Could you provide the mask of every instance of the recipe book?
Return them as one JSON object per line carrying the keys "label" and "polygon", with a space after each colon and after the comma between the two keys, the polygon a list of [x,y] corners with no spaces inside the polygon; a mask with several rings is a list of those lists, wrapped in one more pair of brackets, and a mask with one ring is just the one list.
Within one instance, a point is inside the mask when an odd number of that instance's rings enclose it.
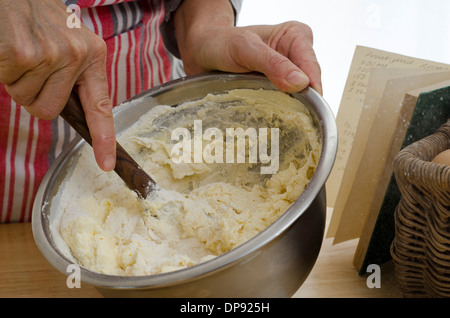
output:
{"label": "recipe book", "polygon": [[[328,206],[334,209],[326,236],[333,237],[333,244],[353,239],[359,239],[354,261],[355,266],[360,270],[364,260],[388,187],[393,175],[393,159],[403,146],[408,129],[413,116],[423,125],[428,127],[422,131],[432,131],[446,121],[445,114],[435,114],[434,119],[423,122],[421,112],[414,113],[420,93],[448,87],[450,76],[450,65],[405,56],[398,54],[361,46],[357,46],[354,55],[336,120],[339,134],[338,150],[335,164],[326,185]],[[387,226],[380,236],[384,238],[394,234],[391,226]],[[389,251],[383,249],[374,253],[385,256]],[[388,213],[389,222],[393,219],[393,210]],[[383,229],[382,225],[376,229]]]}

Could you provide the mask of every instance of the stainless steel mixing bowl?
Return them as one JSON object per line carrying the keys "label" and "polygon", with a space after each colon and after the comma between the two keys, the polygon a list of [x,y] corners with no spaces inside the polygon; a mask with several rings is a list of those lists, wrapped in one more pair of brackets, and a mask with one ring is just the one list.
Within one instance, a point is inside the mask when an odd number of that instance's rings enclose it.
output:
{"label": "stainless steel mixing bowl", "polygon": [[[220,256],[200,264],[184,269],[172,272],[148,276],[127,277],[101,274],[81,268],[81,281],[95,286],[105,297],[290,297],[296,292],[305,280],[314,266],[320,250],[324,233],[326,214],[325,184],[334,162],[337,146],[337,130],[334,115],[322,97],[312,89],[308,88],[303,91],[292,95],[304,103],[310,111],[317,126],[321,133],[323,147],[320,161],[313,177],[304,192],[283,215],[265,230],[247,242]],[[156,105],[176,105],[187,101],[199,99],[210,93],[219,93],[238,88],[265,89],[276,89],[264,76],[257,74],[237,74],[209,73],[179,79],[149,90],[133,98],[133,102],[124,107],[119,107],[115,113],[116,128],[119,133],[136,121],[140,116]],[[57,270],[68,275],[67,269],[71,262],[57,248],[50,229],[50,221],[52,217],[50,210],[51,201],[67,172],[70,161],[85,142],[78,139],[59,156],[47,173],[38,191],[34,205],[32,219],[32,228],[36,243],[42,254]]]}

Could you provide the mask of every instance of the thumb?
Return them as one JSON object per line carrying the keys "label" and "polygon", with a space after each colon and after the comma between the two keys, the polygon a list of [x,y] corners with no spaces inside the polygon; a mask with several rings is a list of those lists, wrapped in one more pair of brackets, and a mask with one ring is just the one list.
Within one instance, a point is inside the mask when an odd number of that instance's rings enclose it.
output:
{"label": "thumb", "polygon": [[92,138],[92,145],[97,164],[102,169],[106,171],[110,171],[114,169],[116,161],[116,142],[113,116],[112,111],[113,107],[109,97],[107,79],[105,69],[101,62],[96,65],[92,65],[83,72],[78,81],[78,94],[84,110],[87,124]]}

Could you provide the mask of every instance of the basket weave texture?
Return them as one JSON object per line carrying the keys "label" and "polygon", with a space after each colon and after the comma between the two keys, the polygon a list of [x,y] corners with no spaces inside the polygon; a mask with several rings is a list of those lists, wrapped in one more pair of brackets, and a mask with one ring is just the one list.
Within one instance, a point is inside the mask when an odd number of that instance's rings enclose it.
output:
{"label": "basket weave texture", "polygon": [[397,156],[394,162],[394,171],[397,184],[401,194],[401,198],[394,215],[395,219],[395,235],[391,248],[391,252],[395,268],[395,273],[400,290],[404,297],[450,297],[450,167],[430,162],[439,153],[450,148],[450,119],[433,134],[402,149]]}

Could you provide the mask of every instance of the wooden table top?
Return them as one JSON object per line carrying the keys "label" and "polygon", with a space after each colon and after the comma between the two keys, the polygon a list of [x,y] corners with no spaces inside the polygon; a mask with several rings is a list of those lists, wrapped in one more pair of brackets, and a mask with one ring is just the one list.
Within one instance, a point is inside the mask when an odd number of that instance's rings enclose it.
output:
{"label": "wooden table top", "polygon": [[[0,224],[0,298],[35,298],[39,297],[50,298],[102,298],[100,292],[94,287],[83,283],[80,288],[69,289],[66,284],[66,276],[53,268],[41,254],[34,241],[30,223],[15,223],[11,224]],[[349,241],[332,246],[332,239],[325,239],[316,264],[311,273],[301,288],[292,297],[305,298],[386,298],[402,297],[396,284],[391,262],[381,267],[381,288],[369,288],[366,283],[367,276],[359,276],[352,264],[353,255],[357,244],[357,240]]]}

